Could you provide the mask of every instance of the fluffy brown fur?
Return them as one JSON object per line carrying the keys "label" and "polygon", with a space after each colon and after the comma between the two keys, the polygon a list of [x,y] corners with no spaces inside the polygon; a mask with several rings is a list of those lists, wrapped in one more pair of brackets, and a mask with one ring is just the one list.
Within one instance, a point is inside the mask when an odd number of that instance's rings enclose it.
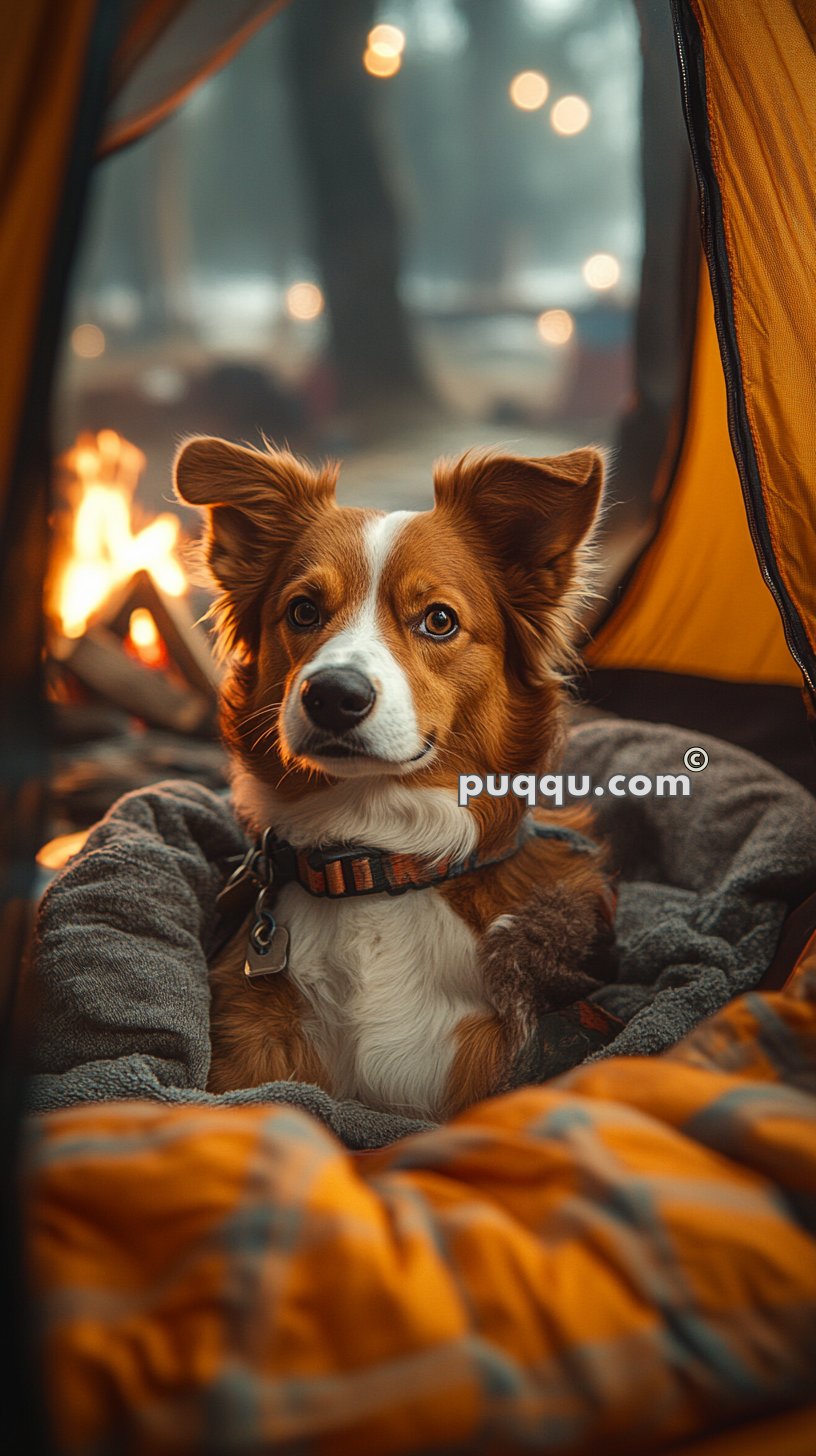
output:
{"label": "fluffy brown fur", "polygon": [[249,927],[247,922],[238,932],[213,965],[210,978],[211,996],[212,1055],[207,1088],[216,1093],[231,1090],[237,1086],[251,1087],[278,1080],[295,1080],[328,1087],[329,1075],[303,1029],[308,1005],[289,977],[282,974],[270,985],[249,982],[243,973]]}

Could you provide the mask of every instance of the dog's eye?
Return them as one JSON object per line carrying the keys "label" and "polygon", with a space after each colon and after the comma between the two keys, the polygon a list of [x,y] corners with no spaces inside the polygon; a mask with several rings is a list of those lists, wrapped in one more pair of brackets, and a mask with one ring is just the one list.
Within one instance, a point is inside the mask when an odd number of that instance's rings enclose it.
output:
{"label": "dog's eye", "polygon": [[436,638],[445,638],[454,635],[459,625],[457,617],[453,609],[441,604],[433,604],[427,611],[419,628],[421,634]]}
{"label": "dog's eye", "polygon": [[316,604],[309,597],[301,596],[293,599],[289,604],[287,610],[287,619],[290,626],[297,631],[304,631],[313,629],[321,625],[321,613]]}

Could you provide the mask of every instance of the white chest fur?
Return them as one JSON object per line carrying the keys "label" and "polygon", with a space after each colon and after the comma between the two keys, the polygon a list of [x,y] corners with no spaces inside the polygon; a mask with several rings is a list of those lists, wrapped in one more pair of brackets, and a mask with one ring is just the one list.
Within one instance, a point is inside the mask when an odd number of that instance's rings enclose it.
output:
{"label": "white chest fur", "polygon": [[[337,902],[312,897],[299,886],[289,885],[275,901],[275,917],[290,933],[289,972],[310,1007],[307,1030],[329,1075],[333,1095],[356,1098],[368,1105],[439,1117],[451,1067],[456,1051],[454,1032],[462,1018],[489,1009],[483,997],[473,932],[434,888]],[[450,791],[409,787],[387,779],[367,782],[364,794],[357,782],[345,781],[299,804],[282,800],[238,765],[233,780],[233,797],[243,817],[257,829],[270,823],[297,847],[347,841],[431,856],[465,857],[476,847],[476,822]]]}
{"label": "white chest fur", "polygon": [[276,917],[290,932],[290,975],[312,1009],[305,1029],[331,1074],[335,1096],[356,1098],[368,1105],[434,1117],[439,1116],[456,1047],[453,1032],[464,1016],[486,1010],[476,966],[476,940],[471,930],[433,888],[394,898],[383,896],[337,902],[313,899],[295,885],[283,890],[276,906]]}

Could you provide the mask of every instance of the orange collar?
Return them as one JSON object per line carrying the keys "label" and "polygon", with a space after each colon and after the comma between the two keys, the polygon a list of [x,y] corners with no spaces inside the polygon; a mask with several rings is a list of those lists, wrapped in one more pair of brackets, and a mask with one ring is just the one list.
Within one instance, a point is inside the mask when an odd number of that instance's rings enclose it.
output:
{"label": "orange collar", "polygon": [[420,890],[501,862],[515,855],[531,836],[567,841],[578,851],[589,852],[598,848],[590,839],[568,826],[543,824],[526,817],[522,820],[516,840],[501,854],[483,857],[477,849],[465,858],[456,860],[450,855],[439,858],[408,853],[390,852],[369,847],[340,845],[299,850],[268,828],[232,873],[216,900],[221,914],[230,914],[233,909],[247,908],[259,890],[277,890],[294,881],[313,896],[340,899],[380,893],[396,896],[411,890]]}
{"label": "orange collar", "polygon": [[218,939],[221,946],[232,936],[236,919],[244,917],[255,902],[244,974],[252,981],[277,974],[286,967],[288,956],[288,932],[276,922],[271,906],[275,894],[288,883],[297,883],[312,896],[340,899],[383,893],[392,896],[430,887],[501,862],[515,855],[531,836],[565,841],[579,852],[595,852],[597,844],[568,826],[541,824],[525,816],[515,840],[502,854],[483,858],[477,849],[464,859],[438,858],[352,846],[334,846],[299,850],[268,828],[232,873],[215,901],[220,914],[228,922],[227,933]]}

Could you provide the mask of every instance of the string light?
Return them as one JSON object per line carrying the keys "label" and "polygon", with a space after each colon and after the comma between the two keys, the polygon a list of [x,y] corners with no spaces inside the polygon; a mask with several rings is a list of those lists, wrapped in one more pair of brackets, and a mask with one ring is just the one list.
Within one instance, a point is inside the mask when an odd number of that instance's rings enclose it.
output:
{"label": "string light", "polygon": [[524,111],[532,111],[540,109],[544,104],[549,96],[550,88],[547,78],[540,72],[529,70],[518,73],[511,82],[509,88],[510,99],[517,108]]}
{"label": "string light", "polygon": [[397,74],[402,64],[402,56],[405,46],[405,33],[398,27],[391,24],[378,24],[372,28],[367,37],[367,47],[363,56],[363,66],[369,74],[380,79],[387,79]]}
{"label": "string light", "polygon": [[71,333],[70,340],[73,351],[79,358],[92,359],[100,357],[105,352],[106,342],[104,333],[97,325],[90,323],[84,323],[75,327]]}
{"label": "string light", "polygon": [[405,33],[398,27],[391,24],[378,24],[372,28],[367,37],[367,43],[368,49],[378,54],[385,56],[401,55],[405,47]]}
{"label": "string light", "polygon": [[565,137],[577,135],[585,129],[589,123],[591,116],[591,108],[584,98],[576,95],[570,95],[561,98],[553,106],[550,117],[552,127],[557,134]]}
{"label": "string light", "polygon": [[583,276],[587,284],[595,290],[603,291],[614,287],[620,279],[621,270],[619,260],[613,255],[601,252],[591,255],[585,262],[582,269]]}
{"label": "string light", "polygon": [[402,62],[399,54],[383,55],[368,48],[364,54],[363,63],[365,70],[371,75],[377,78],[384,79],[394,76],[400,70]]}
{"label": "string light", "polygon": [[567,343],[574,334],[574,321],[572,315],[566,310],[557,308],[548,310],[539,315],[537,322],[538,332],[543,341],[550,345],[558,347]]}
{"label": "string light", "polygon": [[290,317],[298,321],[309,322],[314,321],[324,310],[324,299],[321,289],[315,284],[311,282],[298,282],[288,288],[286,294],[286,308]]}

